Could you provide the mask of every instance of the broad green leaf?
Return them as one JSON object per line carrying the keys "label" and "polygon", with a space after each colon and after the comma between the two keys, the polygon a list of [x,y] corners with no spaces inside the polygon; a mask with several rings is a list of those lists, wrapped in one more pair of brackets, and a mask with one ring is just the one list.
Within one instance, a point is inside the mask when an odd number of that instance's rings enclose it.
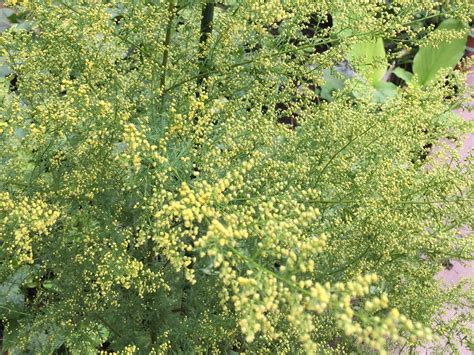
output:
{"label": "broad green leaf", "polygon": [[361,74],[370,84],[374,85],[382,80],[388,66],[383,40],[382,38],[376,38],[371,41],[356,43],[352,48],[348,54],[348,58],[354,66],[357,72]]}
{"label": "broad green leaf", "polygon": [[0,284],[0,306],[9,305],[22,306],[24,301],[24,297],[20,289],[21,285],[28,276],[29,270],[25,267],[19,269],[9,278]]}
{"label": "broad green leaf", "polygon": [[14,15],[14,11],[8,8],[1,8],[0,11],[0,33],[4,31],[10,27],[11,25],[11,20],[8,18],[13,15]]}
{"label": "broad green leaf", "polygon": [[412,80],[413,74],[410,72],[402,68],[398,67],[394,69],[393,73],[399,78],[403,80],[407,83],[408,83]]}
{"label": "broad green leaf", "polygon": [[342,89],[344,86],[344,80],[337,76],[336,72],[335,74],[331,69],[325,69],[323,72],[325,82],[324,85],[322,85],[320,93],[321,98],[325,99],[326,100],[331,101],[333,100],[332,93],[334,91]]}
{"label": "broad green leaf", "polygon": [[373,96],[373,100],[376,102],[381,103],[385,102],[388,98],[394,97],[397,94],[398,88],[396,85],[390,82],[382,82],[375,83],[374,87],[376,90]]}
{"label": "broad green leaf", "polygon": [[[425,46],[420,48],[414,59],[413,66],[413,71],[418,77],[418,83],[421,85],[425,85],[434,80],[438,72],[442,69],[454,67],[463,56],[467,35],[467,29],[466,34],[461,38],[455,40],[438,43],[436,47],[430,46]],[[464,24],[461,21],[453,19],[447,19],[441,23],[435,31],[458,30],[462,30],[466,28]]]}

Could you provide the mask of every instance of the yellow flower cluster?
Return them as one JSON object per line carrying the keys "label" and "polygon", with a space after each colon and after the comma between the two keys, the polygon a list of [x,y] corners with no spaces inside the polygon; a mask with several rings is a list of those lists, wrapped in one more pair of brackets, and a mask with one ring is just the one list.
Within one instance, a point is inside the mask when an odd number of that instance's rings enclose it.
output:
{"label": "yellow flower cluster", "polygon": [[107,263],[99,266],[96,276],[98,281],[98,284],[103,292],[108,292],[115,284],[119,284],[128,290],[132,285],[135,286],[136,280],[144,267],[142,262],[135,260],[126,260],[124,256],[118,256],[111,253],[113,252],[109,252],[104,255],[103,259],[107,262],[112,260],[116,261],[120,261],[120,265],[114,270],[110,270],[110,265]]}
{"label": "yellow flower cluster", "polygon": [[27,6],[29,2],[29,0],[7,0],[5,3],[5,5],[10,6],[15,6],[20,5]]}
{"label": "yellow flower cluster", "polygon": [[130,159],[132,166],[136,171],[140,169],[141,165],[141,159],[139,150],[144,144],[148,143],[145,138],[144,133],[139,131],[133,124],[126,124],[124,127],[124,132],[123,137],[124,141],[128,146],[128,150],[130,153],[126,158]]}
{"label": "yellow flower cluster", "polygon": [[430,33],[423,41],[422,45],[434,48],[438,47],[440,43],[451,42],[458,40],[462,40],[465,38],[466,34],[465,30],[457,30],[453,29],[451,30],[446,29],[440,30],[430,32]]}
{"label": "yellow flower cluster", "polygon": [[8,124],[5,122],[0,122],[0,134],[4,132],[3,131],[8,127]]}
{"label": "yellow flower cluster", "polygon": [[282,21],[287,15],[281,2],[276,0],[266,1],[257,0],[249,2],[249,7],[248,11],[249,17],[254,16],[258,19],[265,19],[266,23],[270,25]]}
{"label": "yellow flower cluster", "polygon": [[139,349],[137,346],[133,345],[127,345],[123,350],[118,352],[102,351],[99,352],[100,355],[105,355],[109,354],[116,355],[133,355],[139,353]]}
{"label": "yellow flower cluster", "polygon": [[[2,220],[2,226],[0,229],[0,238],[6,251],[11,255],[9,261],[11,267],[17,267],[23,264],[32,264],[34,260],[33,249],[33,242],[41,243],[41,239],[49,234],[51,228],[56,222],[60,216],[60,212],[39,198],[16,201],[7,193],[0,193],[0,213],[4,216]],[[13,226],[12,229],[7,226]]]}

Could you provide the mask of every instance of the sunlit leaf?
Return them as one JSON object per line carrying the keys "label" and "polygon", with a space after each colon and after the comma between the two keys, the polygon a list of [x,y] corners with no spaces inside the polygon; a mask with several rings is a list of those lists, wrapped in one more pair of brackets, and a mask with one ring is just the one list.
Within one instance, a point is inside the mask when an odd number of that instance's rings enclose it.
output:
{"label": "sunlit leaf", "polygon": [[[414,59],[413,66],[413,71],[418,77],[418,83],[421,85],[425,85],[436,78],[439,70],[455,66],[463,56],[467,35],[467,29],[466,34],[462,37],[454,40],[437,43],[436,47],[429,45],[420,48]],[[435,31],[463,30],[467,27],[461,21],[453,19],[447,19],[441,23]]]}

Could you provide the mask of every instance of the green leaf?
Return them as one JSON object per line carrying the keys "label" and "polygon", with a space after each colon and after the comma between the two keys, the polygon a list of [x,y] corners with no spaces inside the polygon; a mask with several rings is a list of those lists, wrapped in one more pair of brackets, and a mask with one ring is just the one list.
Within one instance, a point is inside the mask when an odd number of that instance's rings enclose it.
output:
{"label": "green leaf", "polygon": [[377,38],[371,41],[356,43],[352,48],[348,54],[348,58],[354,66],[357,72],[361,74],[368,82],[374,85],[382,80],[388,66],[383,40],[382,38]]}
{"label": "green leaf", "polygon": [[376,102],[381,103],[385,102],[387,99],[396,95],[398,91],[398,87],[394,84],[390,82],[379,82],[374,85],[374,87],[376,90],[373,96],[373,100]]}
{"label": "green leaf", "polygon": [[399,78],[403,80],[407,83],[408,83],[412,80],[413,74],[410,72],[402,68],[398,67],[394,69],[393,73]]}
{"label": "green leaf", "polygon": [[50,281],[47,281],[43,283],[43,287],[46,289],[48,289],[48,290],[53,288],[54,287],[54,283]]}
{"label": "green leaf", "polygon": [[[467,29],[466,34],[461,38],[455,40],[442,42],[437,43],[436,48],[432,46],[425,46],[420,48],[414,59],[413,66],[413,71],[418,77],[418,83],[421,85],[425,85],[434,80],[440,69],[442,69],[454,67],[459,61],[463,55],[467,37]],[[466,29],[465,25],[461,21],[453,19],[447,19],[441,23],[435,31],[458,30]]]}
{"label": "green leaf", "polygon": [[337,72],[333,71],[330,69],[324,69],[323,73],[325,82],[322,86],[320,93],[320,97],[326,100],[330,101],[334,100],[332,94],[334,91],[342,89],[344,86],[344,80],[337,76]]}
{"label": "green leaf", "polygon": [[6,306],[4,305],[13,306],[11,305],[19,306],[23,306],[24,298],[20,288],[25,279],[27,278],[29,273],[29,269],[25,267],[19,269],[10,277],[0,284],[0,306]]}
{"label": "green leaf", "polygon": [[0,9],[0,33],[4,31],[10,27],[11,26],[11,22],[9,18],[11,16],[14,14],[14,11],[8,8],[4,8]]}

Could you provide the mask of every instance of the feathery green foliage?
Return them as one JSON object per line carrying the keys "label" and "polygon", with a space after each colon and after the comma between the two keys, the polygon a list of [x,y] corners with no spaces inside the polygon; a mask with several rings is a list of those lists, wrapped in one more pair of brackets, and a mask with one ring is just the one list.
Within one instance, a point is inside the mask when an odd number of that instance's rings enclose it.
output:
{"label": "feathery green foliage", "polygon": [[[458,237],[460,229],[473,223],[472,166],[463,162],[442,138],[458,139],[470,126],[450,111],[463,103],[463,73],[445,70],[423,88],[414,80],[381,99],[360,74],[338,71],[356,43],[394,43],[387,55],[389,62],[433,32],[427,20],[453,18],[466,24],[474,10],[468,1],[239,0],[216,4],[206,28],[200,20],[207,1],[179,0],[84,1],[9,1],[26,14],[28,26],[14,26],[0,37],[2,55],[16,77],[15,88],[5,94],[0,113],[0,316],[6,326],[4,348],[43,354],[64,351],[79,355],[111,350],[122,353],[366,353],[425,343],[442,344],[440,337],[463,331],[469,316],[447,323],[441,318],[445,305],[470,302],[468,290],[461,285],[443,291],[434,278],[446,259],[472,259],[472,240]],[[330,79],[342,81],[337,90],[324,88]],[[428,143],[440,146],[432,155],[423,154]],[[451,164],[441,161],[448,151]]]}

